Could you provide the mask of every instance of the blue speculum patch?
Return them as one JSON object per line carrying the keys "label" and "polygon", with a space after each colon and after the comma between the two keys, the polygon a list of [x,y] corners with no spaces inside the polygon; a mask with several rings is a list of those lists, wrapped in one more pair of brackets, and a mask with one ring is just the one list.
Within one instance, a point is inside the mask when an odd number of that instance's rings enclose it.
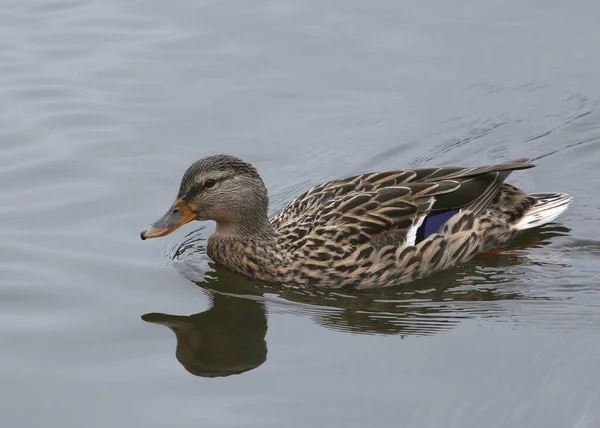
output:
{"label": "blue speculum patch", "polygon": [[417,232],[416,243],[418,243],[425,239],[431,235],[440,231],[444,224],[453,216],[460,211],[457,209],[439,213],[432,215],[426,217],[423,223]]}

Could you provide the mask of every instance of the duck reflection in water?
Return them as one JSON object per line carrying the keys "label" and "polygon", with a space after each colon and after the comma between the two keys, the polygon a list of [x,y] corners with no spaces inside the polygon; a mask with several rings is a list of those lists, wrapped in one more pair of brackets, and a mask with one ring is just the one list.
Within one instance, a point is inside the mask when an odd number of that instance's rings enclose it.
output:
{"label": "duck reflection in water", "polygon": [[220,377],[243,373],[259,366],[266,361],[267,347],[265,338],[267,330],[266,310],[263,302],[249,298],[226,295],[218,292],[212,292],[212,307],[204,312],[188,316],[182,316],[157,313],[149,313],[142,316],[144,321],[169,327],[175,333],[177,342],[176,357],[180,364],[193,375],[204,377]]}
{"label": "duck reflection in water", "polygon": [[[173,257],[179,270],[202,288],[212,301],[212,307],[204,312],[188,316],[180,316],[154,313],[143,315],[142,320],[152,323],[165,325],[175,332],[177,339],[176,357],[186,370],[195,375],[205,377],[217,377],[243,373],[258,367],[266,361],[267,301],[271,309],[280,312],[289,312],[311,317],[316,323],[332,330],[356,333],[407,336],[421,336],[434,334],[452,328],[464,319],[478,317],[507,319],[511,317],[513,311],[518,311],[519,305],[508,305],[507,301],[546,299],[532,294],[534,290],[517,284],[521,275],[520,266],[545,263],[545,261],[532,259],[527,252],[510,251],[475,260],[470,263],[427,279],[395,288],[364,292],[346,292],[269,286],[248,280],[211,264],[211,272],[205,254],[204,239],[193,233],[174,250]],[[526,234],[517,244],[524,246],[545,246],[551,237],[568,233],[569,229],[554,225],[547,226],[537,233]],[[204,266],[193,270],[201,279],[190,277],[190,263],[197,264],[198,260],[204,261]],[[552,265],[557,266],[557,260],[549,260]]]}

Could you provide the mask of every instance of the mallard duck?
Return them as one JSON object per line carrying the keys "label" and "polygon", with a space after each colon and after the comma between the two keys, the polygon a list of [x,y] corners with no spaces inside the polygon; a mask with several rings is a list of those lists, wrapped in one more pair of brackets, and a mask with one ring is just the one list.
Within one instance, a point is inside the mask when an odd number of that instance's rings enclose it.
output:
{"label": "mallard duck", "polygon": [[565,193],[526,193],[504,181],[512,171],[534,167],[525,158],[491,166],[422,168],[369,173],[318,184],[290,202],[276,215],[269,219],[267,189],[256,168],[243,160],[229,155],[213,155],[195,162],[184,173],[175,202],[165,215],[140,234],[142,239],[164,236],[193,220],[216,221],[216,229],[208,239],[207,252],[214,262],[246,277],[270,283],[350,289],[367,289],[397,285],[432,275],[441,270],[466,262],[477,254],[502,248],[523,231],[550,222],[566,210],[572,199]]}

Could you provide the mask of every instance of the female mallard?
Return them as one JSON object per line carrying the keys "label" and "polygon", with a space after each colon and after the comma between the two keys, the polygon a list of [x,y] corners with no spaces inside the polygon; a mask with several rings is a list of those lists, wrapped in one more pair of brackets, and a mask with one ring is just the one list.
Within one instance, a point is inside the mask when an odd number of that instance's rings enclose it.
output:
{"label": "female mallard", "polygon": [[277,215],[269,219],[267,190],[256,169],[242,160],[228,155],[215,155],[198,160],[185,171],[175,203],[164,216],[140,234],[142,239],[164,236],[193,220],[215,220],[217,228],[208,240],[207,253],[216,263],[247,277],[272,283],[368,289],[405,283],[467,261],[477,254],[502,247],[524,230],[550,222],[567,209],[572,198],[562,193],[543,193],[527,194],[503,181],[513,171],[535,166],[522,160],[481,167],[449,167],[414,169],[364,174],[349,178],[331,181],[313,187],[291,202]]}

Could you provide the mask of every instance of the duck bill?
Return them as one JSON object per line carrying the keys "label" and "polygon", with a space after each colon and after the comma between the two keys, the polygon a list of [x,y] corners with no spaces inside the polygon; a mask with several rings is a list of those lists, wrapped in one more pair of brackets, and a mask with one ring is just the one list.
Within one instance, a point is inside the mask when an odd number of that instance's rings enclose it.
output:
{"label": "duck bill", "polygon": [[164,216],[152,224],[152,225],[141,232],[141,238],[142,240],[164,236],[169,234],[191,221],[196,220],[198,216],[192,209],[185,200],[178,198]]}

